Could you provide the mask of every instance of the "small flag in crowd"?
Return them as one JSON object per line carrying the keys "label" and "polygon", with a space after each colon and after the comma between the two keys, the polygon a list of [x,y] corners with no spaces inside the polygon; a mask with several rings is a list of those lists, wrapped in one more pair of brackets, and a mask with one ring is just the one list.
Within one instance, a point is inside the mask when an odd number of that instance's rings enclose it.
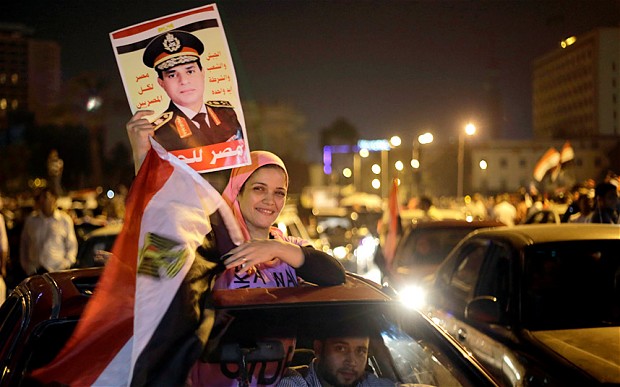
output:
{"label": "small flag in crowd", "polygon": [[559,153],[554,147],[549,148],[539,160],[534,169],[533,176],[535,180],[539,182],[542,181],[546,174],[550,172],[551,181],[556,181],[566,163],[574,159],[575,156],[574,151],[569,141],[566,141]]}
{"label": "small flag in crowd", "polygon": [[218,210],[233,242],[239,244],[242,240],[241,233],[230,209],[216,190],[197,173],[152,141],[152,146],[129,192],[124,224],[92,298],[88,303],[73,335],[55,359],[47,366],[34,372],[32,377],[43,383],[58,383],[77,386],[182,385],[192,366],[199,356],[212,326],[213,314],[198,304],[202,294],[210,289],[209,276],[216,264],[208,261],[196,254],[196,250],[203,242],[206,234],[212,230],[208,217]]}
{"label": "small flag in crowd", "polygon": [[547,172],[554,168],[559,164],[560,160],[560,154],[555,148],[551,147],[545,153],[539,160],[536,165],[534,169],[533,176],[535,180],[539,182],[542,181]]}
{"label": "small flag in crowd", "polygon": [[383,250],[384,255],[387,267],[390,267],[393,259],[400,234],[400,218],[398,200],[398,179],[393,179],[389,194],[388,205],[389,212],[388,229]]}

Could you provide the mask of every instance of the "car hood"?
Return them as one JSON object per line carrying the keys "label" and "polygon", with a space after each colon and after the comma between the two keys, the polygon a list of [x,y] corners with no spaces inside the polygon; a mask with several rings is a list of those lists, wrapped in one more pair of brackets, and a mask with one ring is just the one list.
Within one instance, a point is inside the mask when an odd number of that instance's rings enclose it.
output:
{"label": "car hood", "polygon": [[533,336],[545,345],[601,382],[614,383],[620,383],[620,327],[606,327],[604,328],[595,328],[532,332]]}

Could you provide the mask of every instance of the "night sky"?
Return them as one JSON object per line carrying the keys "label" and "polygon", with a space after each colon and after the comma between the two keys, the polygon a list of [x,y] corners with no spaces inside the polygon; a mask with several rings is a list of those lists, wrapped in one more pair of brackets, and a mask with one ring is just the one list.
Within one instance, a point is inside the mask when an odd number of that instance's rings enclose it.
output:
{"label": "night sky", "polygon": [[[491,2],[453,1],[227,1],[217,2],[235,64],[242,101],[251,98],[263,102],[287,102],[307,116],[305,131],[317,132],[341,116],[351,122],[365,139],[384,138],[396,133],[408,141],[418,132],[432,130],[437,138],[455,136],[467,121],[475,122],[483,130],[491,124],[489,109],[491,100],[501,108],[499,135],[505,138],[531,138],[531,66],[534,59],[558,46],[559,40],[604,26],[620,26],[620,1],[495,1]],[[24,23],[34,29],[36,37],[57,40],[62,46],[63,79],[88,71],[103,71],[117,85],[121,84],[108,34],[113,31],[154,18],[213,3],[209,1],[92,1],[88,0],[54,1],[13,0],[4,2],[0,22]],[[314,160],[319,156],[318,148],[310,154]],[[127,106],[125,122],[131,115]],[[116,134],[125,135],[122,126]]]}

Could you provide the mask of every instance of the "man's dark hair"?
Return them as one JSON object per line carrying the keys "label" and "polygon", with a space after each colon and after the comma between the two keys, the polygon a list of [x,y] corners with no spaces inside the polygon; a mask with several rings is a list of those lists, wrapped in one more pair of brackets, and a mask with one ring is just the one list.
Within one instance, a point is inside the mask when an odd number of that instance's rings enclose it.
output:
{"label": "man's dark hair", "polygon": [[614,185],[608,182],[604,182],[597,184],[595,188],[595,195],[597,198],[601,198],[608,194],[610,192],[616,191],[617,187]]}
{"label": "man's dark hair", "polygon": [[54,188],[47,186],[49,187],[44,187],[37,190],[34,194],[34,198],[38,201],[41,197],[45,196],[48,192],[53,196],[57,198],[58,194]]}
{"label": "man's dark hair", "polygon": [[[201,71],[202,71],[202,65],[200,60],[195,60],[197,61],[180,64],[176,66],[172,67],[172,68],[180,66],[189,64],[190,63],[196,63]],[[170,70],[171,69],[161,70],[156,68],[156,70],[159,79],[163,79],[163,72],[166,71]]]}

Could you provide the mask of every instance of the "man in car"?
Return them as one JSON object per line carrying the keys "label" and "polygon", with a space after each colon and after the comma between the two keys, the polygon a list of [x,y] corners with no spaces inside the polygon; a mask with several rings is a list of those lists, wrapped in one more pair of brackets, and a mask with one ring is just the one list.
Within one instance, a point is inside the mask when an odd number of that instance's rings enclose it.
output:
{"label": "man in car", "polygon": [[285,374],[279,382],[278,387],[374,387],[395,386],[396,382],[380,378],[365,370],[368,362],[369,337],[353,333],[353,336],[332,336],[314,340],[313,347],[316,356],[304,374],[292,369],[287,369]]}

